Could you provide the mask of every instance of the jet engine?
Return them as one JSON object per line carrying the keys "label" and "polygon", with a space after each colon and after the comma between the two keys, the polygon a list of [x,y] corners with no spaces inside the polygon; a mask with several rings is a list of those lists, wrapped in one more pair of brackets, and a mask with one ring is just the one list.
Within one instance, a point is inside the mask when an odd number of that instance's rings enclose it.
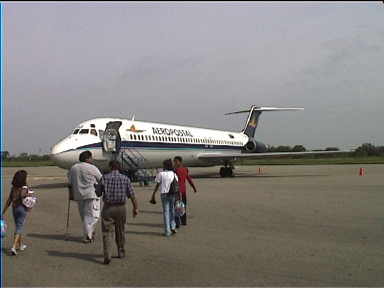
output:
{"label": "jet engine", "polygon": [[263,153],[267,152],[267,147],[264,143],[256,141],[255,139],[249,139],[249,140],[245,146],[244,145],[243,152],[248,153]]}

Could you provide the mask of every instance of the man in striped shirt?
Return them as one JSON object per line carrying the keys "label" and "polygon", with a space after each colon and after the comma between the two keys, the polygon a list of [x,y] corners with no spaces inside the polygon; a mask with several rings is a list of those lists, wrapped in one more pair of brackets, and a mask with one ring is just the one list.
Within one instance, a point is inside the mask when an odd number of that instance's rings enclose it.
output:
{"label": "man in striped shirt", "polygon": [[120,168],[120,163],[117,161],[111,161],[109,165],[112,171],[102,177],[101,182],[104,188],[103,198],[104,204],[102,212],[102,227],[103,235],[104,257],[104,264],[109,264],[111,260],[111,254],[113,233],[115,229],[115,239],[118,250],[118,258],[125,258],[125,249],[124,251],[125,240],[126,206],[125,205],[127,199],[130,198],[133,206],[133,217],[136,217],[138,213],[138,207],[134,192],[129,178],[119,172]]}

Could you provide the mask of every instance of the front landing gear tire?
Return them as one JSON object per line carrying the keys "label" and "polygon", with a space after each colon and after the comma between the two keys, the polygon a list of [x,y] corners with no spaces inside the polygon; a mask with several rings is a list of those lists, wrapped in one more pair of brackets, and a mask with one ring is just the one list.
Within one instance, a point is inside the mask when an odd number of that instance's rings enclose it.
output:
{"label": "front landing gear tire", "polygon": [[233,172],[233,168],[231,167],[221,167],[219,172],[221,177],[225,178],[226,177],[232,177],[234,176]]}

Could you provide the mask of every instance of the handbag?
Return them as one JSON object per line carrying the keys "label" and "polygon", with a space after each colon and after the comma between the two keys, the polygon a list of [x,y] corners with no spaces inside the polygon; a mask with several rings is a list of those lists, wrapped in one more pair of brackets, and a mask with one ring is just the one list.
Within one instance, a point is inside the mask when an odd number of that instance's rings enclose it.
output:
{"label": "handbag", "polygon": [[24,188],[22,189],[27,189],[27,192],[28,190],[26,197],[25,196],[22,200],[22,203],[26,208],[31,209],[33,208],[37,201],[37,197],[35,195],[34,191],[30,190],[26,187],[27,188],[22,187]]}
{"label": "handbag", "polygon": [[175,205],[175,211],[176,217],[182,217],[185,213],[186,211],[184,202],[181,200],[176,200]]}
{"label": "handbag", "polygon": [[95,189],[95,194],[98,196],[96,197],[101,197],[105,191],[105,188],[103,184],[102,183],[98,183],[94,185]]}

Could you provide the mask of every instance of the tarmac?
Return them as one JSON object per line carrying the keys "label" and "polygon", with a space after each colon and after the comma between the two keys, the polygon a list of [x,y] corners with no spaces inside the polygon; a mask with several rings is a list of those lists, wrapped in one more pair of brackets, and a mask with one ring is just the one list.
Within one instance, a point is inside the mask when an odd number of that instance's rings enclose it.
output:
{"label": "tarmac", "polygon": [[[384,286],[384,165],[337,165],[333,166],[263,166],[244,166],[235,170],[236,178],[219,178],[218,167],[190,169],[198,189],[197,195],[189,190],[188,226],[181,228],[176,235],[169,238],[164,237],[160,200],[156,206],[149,203],[153,187],[140,187],[135,184],[135,189],[139,203],[140,213],[134,220],[131,215],[131,204],[128,203],[129,218],[126,227],[126,259],[114,258],[109,266],[103,265],[101,223],[98,227],[95,244],[85,244],[81,242],[81,225],[76,204],[72,201],[70,211],[70,233],[69,242],[64,240],[67,209],[66,171],[55,167],[25,168],[29,174],[29,183],[38,194],[39,201],[28,217],[25,229],[27,249],[16,256],[9,256],[14,226],[10,210],[5,218],[9,227],[7,235],[3,240],[4,286],[203,286]],[[19,168],[5,168],[3,178],[3,195],[8,196],[12,174]],[[365,167],[366,176],[358,176],[359,167]]]}

